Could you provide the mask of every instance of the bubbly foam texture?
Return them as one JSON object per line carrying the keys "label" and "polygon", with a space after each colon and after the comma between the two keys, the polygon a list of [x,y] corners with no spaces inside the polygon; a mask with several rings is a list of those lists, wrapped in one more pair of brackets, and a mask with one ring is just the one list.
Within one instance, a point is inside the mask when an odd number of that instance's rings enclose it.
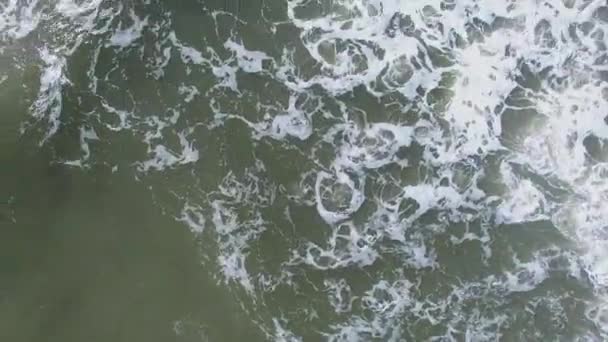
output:
{"label": "bubbly foam texture", "polygon": [[65,75],[64,69],[66,65],[66,61],[63,57],[55,55],[46,48],[40,49],[40,57],[44,64],[44,68],[40,77],[40,87],[37,100],[33,104],[31,108],[32,115],[39,120],[44,120],[48,122],[48,127],[44,137],[43,142],[55,134],[58,130],[61,122],[60,118],[63,103],[62,92],[63,87],[70,82]]}
{"label": "bubbly foam texture", "polygon": [[547,200],[542,192],[536,187],[532,181],[525,179],[519,179],[508,164],[504,163],[501,166],[501,174],[505,183],[511,191],[508,197],[497,207],[497,224],[506,224],[537,221],[550,218],[546,214],[549,210]]}
{"label": "bubbly foam texture", "polygon": [[173,167],[177,165],[182,165],[196,163],[199,159],[199,151],[194,148],[192,142],[188,140],[185,133],[178,133],[179,143],[182,150],[178,152],[172,150],[161,144],[149,145],[148,151],[151,155],[151,159],[139,163],[139,170],[145,172],[152,170],[161,170]]}
{"label": "bubbly foam texture", "polygon": [[[608,20],[608,6],[601,0],[512,1],[380,0],[287,1],[287,22],[269,23],[272,35],[289,26],[290,43],[277,42],[276,52],[252,49],[233,31],[226,37],[215,31],[220,46],[202,48],[189,44],[173,29],[170,14],[160,19],[141,15],[129,8],[103,9],[101,1],[76,2],[63,0],[55,7],[65,19],[78,24],[79,38],[93,34],[118,56],[134,53],[144,57],[142,45],[147,34],[156,38],[146,46],[146,72],[157,81],[179,68],[185,76],[199,71],[215,80],[207,89],[181,78],[174,95],[183,102],[152,114],[133,108],[126,109],[105,99],[99,84],[110,84],[119,71],[96,74],[100,47],[92,56],[89,88],[100,100],[99,125],[113,133],[133,132],[147,147],[145,156],[133,162],[139,176],[188,169],[210,162],[196,146],[199,131],[223,132],[232,119],[249,128],[254,152],[260,145],[298,157],[298,184],[278,184],[268,177],[271,167],[255,156],[253,165],[227,172],[217,187],[201,198],[187,195],[175,218],[215,244],[207,253],[212,256],[220,281],[242,288],[257,306],[283,290],[297,296],[309,286],[327,294],[325,302],[290,311],[284,302],[263,329],[277,341],[298,341],[308,332],[291,320],[314,321],[321,335],[330,341],[409,340],[419,336],[435,341],[522,339],[528,334],[587,340],[608,340],[608,153],[606,32]],[[38,97],[32,106],[33,117],[48,122],[45,141],[57,134],[61,124],[62,90],[69,85],[65,61],[80,43],[42,48],[39,53],[42,67]],[[0,30],[3,39],[21,39],[43,22],[36,2],[9,2],[1,7]],[[596,330],[565,337],[564,326],[577,315],[569,309],[567,285],[552,291],[559,276],[591,288],[593,298],[585,301],[585,316]],[[534,234],[543,223],[568,241],[532,241],[528,251],[520,251],[518,242],[500,244],[506,234]],[[264,259],[251,251],[278,225],[283,235],[282,254]],[[81,159],[69,163],[82,167],[95,158],[88,145],[101,142],[94,129],[84,125],[80,132]],[[187,109],[205,98],[212,113],[208,122],[192,122]],[[466,251],[480,273],[472,275],[459,263],[458,251]],[[207,19],[245,24],[228,11],[212,11]],[[320,219],[314,223],[299,223],[291,217],[304,207]],[[533,325],[534,310],[547,310],[547,321]],[[265,81],[263,90],[250,83],[249,76]],[[323,307],[330,307],[336,315],[323,321]],[[285,223],[269,213],[280,207]],[[519,298],[531,306],[517,307]]]}
{"label": "bubbly foam texture", "polygon": [[38,1],[34,0],[23,1],[15,0],[9,0],[9,1],[0,5],[0,34],[2,39],[18,39],[26,37],[31,32],[36,29],[41,18],[41,13],[37,10],[39,7]]}
{"label": "bubbly foam texture", "polygon": [[116,31],[110,38],[109,45],[116,46],[121,48],[125,48],[133,44],[136,40],[141,38],[143,28],[148,24],[148,18],[141,19],[133,12],[135,11],[130,11],[130,18],[132,22],[132,25],[120,30]]}
{"label": "bubbly foam texture", "polygon": [[[273,204],[275,196],[274,188],[254,174],[256,170],[248,170],[241,179],[232,173],[226,175],[210,203],[212,210],[212,221],[216,230],[219,252],[218,257],[218,264],[227,281],[240,283],[244,289],[250,293],[254,292],[254,285],[246,267],[246,260],[249,253],[249,244],[257,239],[266,229],[266,223],[261,214],[259,209]],[[238,206],[246,203],[250,209],[247,214],[239,214]]]}
{"label": "bubbly foam texture", "polygon": [[87,127],[80,127],[80,137],[81,153],[82,155],[80,159],[74,160],[65,161],[64,164],[73,166],[82,167],[87,166],[87,162],[88,162],[91,155],[90,147],[89,146],[89,142],[92,141],[99,140],[97,134],[93,128]]}
{"label": "bubbly foam texture", "polygon": [[[331,93],[341,94],[363,84],[373,94],[389,87],[411,99],[424,102],[426,108],[434,115],[425,135],[416,140],[427,147],[424,156],[427,162],[442,169],[454,181],[455,166],[473,156],[477,158],[509,149],[500,169],[500,178],[507,191],[496,208],[494,224],[507,224],[549,220],[582,248],[580,259],[601,299],[606,289],[606,237],[606,191],[605,156],[592,156],[585,142],[590,136],[605,144],[607,126],[603,121],[606,107],[605,84],[600,79],[606,63],[601,57],[605,52],[605,5],[600,1],[543,2],[525,1],[506,3],[485,1],[480,3],[467,2],[337,1],[321,6],[323,15],[307,16],[304,2],[290,2],[289,16],[302,31],[301,37],[311,56],[323,66],[324,74],[299,80],[298,89],[318,84]],[[477,187],[475,181],[484,170],[477,170],[463,192],[458,184],[441,185],[437,182],[402,187],[401,196],[381,203],[389,218],[385,228],[395,240],[404,239],[404,229],[430,210],[451,211],[450,219],[458,221],[479,217],[494,200]],[[342,211],[329,212],[324,204],[327,191],[317,183],[317,210],[329,224],[336,224],[355,213],[366,199],[360,199],[361,193],[347,177],[338,175],[346,170],[365,176],[363,170],[394,163],[395,150],[374,146],[367,151],[356,144],[344,144],[337,147],[334,183],[340,185],[335,191],[340,198]],[[508,272],[498,282],[512,292],[532,290],[547,277],[547,265],[535,258],[516,273]],[[507,110],[533,109],[542,118],[540,126],[513,145],[503,124]],[[538,175],[558,183],[569,195],[562,199],[548,198],[546,186],[534,178],[525,178],[512,170],[511,162],[528,168]],[[358,340],[367,334],[399,339],[388,327],[378,334],[362,323],[355,330],[351,321],[334,338],[341,340]],[[414,129],[424,123],[420,121],[405,131],[391,132],[402,141],[394,146],[408,146]],[[406,199],[413,199],[416,209],[409,219],[402,219],[398,207]],[[497,336],[483,331],[467,331],[467,338],[486,340]],[[518,104],[514,99],[518,90],[527,94],[530,103]],[[446,89],[441,100],[433,101],[435,89]],[[542,72],[546,73],[536,86],[530,75]],[[496,317],[487,321],[496,326],[508,318]],[[449,122],[449,130],[442,132],[436,122]],[[477,213],[463,215],[457,212],[464,207]],[[318,174],[321,182],[330,178],[325,170]]]}
{"label": "bubbly foam texture", "polygon": [[278,342],[299,342],[303,339],[295,335],[290,331],[283,327],[280,321],[274,317],[273,322],[275,330],[273,334],[268,337],[273,339]]}

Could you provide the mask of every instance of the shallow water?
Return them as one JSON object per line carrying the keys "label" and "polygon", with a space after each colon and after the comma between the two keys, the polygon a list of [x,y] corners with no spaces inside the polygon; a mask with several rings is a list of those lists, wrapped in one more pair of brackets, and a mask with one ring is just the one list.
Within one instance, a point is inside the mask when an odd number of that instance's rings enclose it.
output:
{"label": "shallow water", "polygon": [[458,0],[332,0],[222,1],[0,0],[0,339],[10,341],[519,341],[605,341],[608,335],[608,2],[588,0],[522,1]]}

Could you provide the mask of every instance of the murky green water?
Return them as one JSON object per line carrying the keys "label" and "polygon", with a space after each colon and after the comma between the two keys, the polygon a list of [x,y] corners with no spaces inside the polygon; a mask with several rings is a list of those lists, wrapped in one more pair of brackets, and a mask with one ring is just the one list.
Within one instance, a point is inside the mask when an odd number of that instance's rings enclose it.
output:
{"label": "murky green water", "polygon": [[602,341],[608,339],[608,135],[606,66],[608,7],[603,1],[443,1],[353,0],[319,1],[279,0],[222,1],[0,0],[0,341]]}

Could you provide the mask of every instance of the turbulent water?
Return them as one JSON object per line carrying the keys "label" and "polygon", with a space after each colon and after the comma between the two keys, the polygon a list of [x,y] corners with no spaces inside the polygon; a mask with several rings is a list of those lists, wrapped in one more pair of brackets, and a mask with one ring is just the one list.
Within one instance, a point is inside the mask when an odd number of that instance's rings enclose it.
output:
{"label": "turbulent water", "polygon": [[608,1],[604,0],[269,0],[0,0],[0,255],[0,335],[6,341],[239,341],[607,341],[608,335]]}

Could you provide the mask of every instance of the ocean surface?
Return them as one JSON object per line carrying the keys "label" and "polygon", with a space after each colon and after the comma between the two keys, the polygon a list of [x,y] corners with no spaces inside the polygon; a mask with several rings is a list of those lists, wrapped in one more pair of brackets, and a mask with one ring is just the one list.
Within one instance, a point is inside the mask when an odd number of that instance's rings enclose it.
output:
{"label": "ocean surface", "polygon": [[0,342],[322,341],[608,341],[608,1],[599,0],[0,0]]}

